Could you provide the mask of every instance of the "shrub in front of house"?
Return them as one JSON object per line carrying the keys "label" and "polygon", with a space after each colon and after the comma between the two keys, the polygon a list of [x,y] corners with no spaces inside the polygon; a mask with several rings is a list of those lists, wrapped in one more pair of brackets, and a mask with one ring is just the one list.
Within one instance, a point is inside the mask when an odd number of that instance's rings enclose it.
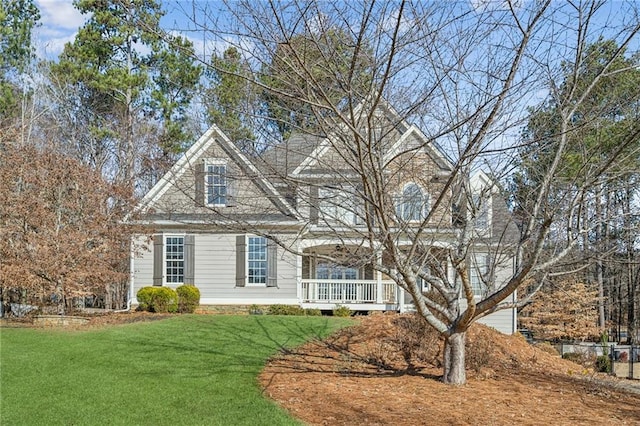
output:
{"label": "shrub in front of house", "polygon": [[200,302],[200,292],[198,288],[193,285],[183,285],[176,288],[176,291],[178,299],[178,313],[194,313]]}
{"label": "shrub in front of house", "polygon": [[294,315],[301,316],[305,315],[305,310],[299,306],[293,305],[274,304],[269,306],[267,312],[268,315]]}
{"label": "shrub in front of house", "polygon": [[332,310],[333,316],[340,317],[348,317],[351,315],[351,311],[349,307],[346,306],[336,305],[336,307]]}
{"label": "shrub in front of house", "polygon": [[149,286],[141,288],[136,295],[139,305],[139,309],[141,310],[158,313],[177,312],[178,306],[178,296],[175,290],[168,287]]}
{"label": "shrub in front of house", "polygon": [[152,301],[155,287],[143,287],[137,292],[136,296],[138,303],[138,310],[143,311],[150,311],[150,308]]}
{"label": "shrub in front of house", "polygon": [[309,309],[305,309],[304,311],[306,316],[322,316],[322,311],[319,309],[311,308]]}

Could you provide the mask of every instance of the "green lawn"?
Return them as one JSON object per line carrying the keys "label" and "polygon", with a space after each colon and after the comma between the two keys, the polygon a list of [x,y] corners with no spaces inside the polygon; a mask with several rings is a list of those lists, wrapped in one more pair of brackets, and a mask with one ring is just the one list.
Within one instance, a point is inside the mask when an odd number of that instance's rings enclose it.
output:
{"label": "green lawn", "polygon": [[0,425],[285,425],[298,423],[261,394],[257,381],[257,376],[267,358],[283,347],[290,347],[317,336],[324,336],[339,327],[348,324],[349,320],[325,317],[237,316],[187,315],[154,322],[132,324],[81,332],[5,328],[0,330]]}

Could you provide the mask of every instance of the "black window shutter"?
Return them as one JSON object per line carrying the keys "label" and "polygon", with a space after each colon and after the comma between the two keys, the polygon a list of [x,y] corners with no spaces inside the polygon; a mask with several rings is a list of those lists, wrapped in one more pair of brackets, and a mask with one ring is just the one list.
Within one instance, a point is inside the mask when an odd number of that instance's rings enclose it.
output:
{"label": "black window shutter", "polygon": [[192,234],[187,234],[184,238],[184,284],[195,285],[195,236]]}
{"label": "black window shutter", "polygon": [[267,240],[267,287],[277,287],[277,244],[271,240]]}
{"label": "black window shutter", "polygon": [[198,162],[195,167],[195,191],[194,198],[195,206],[200,207],[205,207],[205,166],[204,162]]}
{"label": "black window shutter", "polygon": [[153,268],[153,286],[162,286],[163,282],[163,269],[164,265],[163,252],[163,247],[164,239],[162,234],[155,234],[153,237],[153,257],[154,261]]}
{"label": "black window shutter", "polygon": [[236,238],[236,287],[244,287],[246,282],[246,239],[245,235],[238,235]]}

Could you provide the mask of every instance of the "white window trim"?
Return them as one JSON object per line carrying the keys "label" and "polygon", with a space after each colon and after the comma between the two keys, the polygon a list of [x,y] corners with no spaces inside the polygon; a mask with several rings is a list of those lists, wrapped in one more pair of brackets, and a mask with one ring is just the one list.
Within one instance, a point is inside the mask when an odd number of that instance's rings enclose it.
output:
{"label": "white window trim", "polygon": [[[413,223],[411,224],[421,223],[430,214],[431,210],[431,198],[429,193],[423,187],[423,186],[416,182],[407,182],[402,188],[402,190],[398,199],[400,203],[400,207],[401,211],[400,220],[406,223]],[[420,191],[423,198],[423,202],[421,210],[419,219],[405,219],[405,192],[408,187],[415,185]],[[398,206],[397,205],[393,208],[397,210]]]}
{"label": "white window trim", "polygon": [[[269,279],[269,275],[268,266],[269,268],[268,259],[269,255],[268,252],[269,248],[267,239],[265,237],[257,235],[246,235],[245,238],[245,266],[246,270],[245,275],[245,287],[251,287],[266,288]],[[249,242],[250,238],[263,238],[265,242],[265,283],[251,283],[249,279],[249,270],[250,272],[249,263]]]}
{"label": "white window trim", "polygon": [[[416,277],[417,280],[420,285],[420,289],[422,293],[425,293],[431,291],[431,283],[428,281],[424,279],[417,274]],[[424,265],[422,268],[424,274],[427,275],[431,275],[431,267],[428,265]]]}
{"label": "white window trim", "polygon": [[[186,233],[173,233],[169,234],[162,234],[163,239],[162,250],[163,251],[162,258],[162,286],[172,286],[176,287],[184,284],[185,270],[186,265],[185,250],[185,243]],[[182,260],[183,264],[182,269],[182,275],[183,279],[182,282],[168,282],[167,279],[167,239],[170,238],[183,238],[183,245]]]}
{"label": "white window trim", "polygon": [[[487,287],[486,278],[490,271],[489,260],[489,254],[485,253],[477,253],[472,256],[469,269],[469,283],[476,299],[484,297]],[[478,281],[478,289],[482,291],[482,293],[477,293],[473,285],[473,277],[474,273],[477,277]]]}
{"label": "white window trim", "polygon": [[[228,177],[228,160],[223,158],[208,158],[204,160],[204,177],[203,175],[204,183],[204,205],[208,207],[226,207],[228,200],[228,192],[229,188]],[[208,187],[211,185],[208,185],[207,178],[209,174],[208,169],[209,166],[225,166],[225,203],[221,203],[217,204],[208,202]]]}

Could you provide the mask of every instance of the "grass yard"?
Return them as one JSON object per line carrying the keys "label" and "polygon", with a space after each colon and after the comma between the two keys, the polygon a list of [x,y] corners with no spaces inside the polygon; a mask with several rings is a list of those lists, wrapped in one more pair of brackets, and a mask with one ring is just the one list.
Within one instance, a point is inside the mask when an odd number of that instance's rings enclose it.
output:
{"label": "grass yard", "polygon": [[158,321],[114,326],[86,331],[75,331],[5,328],[0,330],[0,425],[281,425],[300,424],[272,402],[262,396],[257,376],[268,358],[282,348],[296,345],[315,337],[321,337],[342,326],[349,324],[349,320],[325,317],[235,316],[189,315]]}

